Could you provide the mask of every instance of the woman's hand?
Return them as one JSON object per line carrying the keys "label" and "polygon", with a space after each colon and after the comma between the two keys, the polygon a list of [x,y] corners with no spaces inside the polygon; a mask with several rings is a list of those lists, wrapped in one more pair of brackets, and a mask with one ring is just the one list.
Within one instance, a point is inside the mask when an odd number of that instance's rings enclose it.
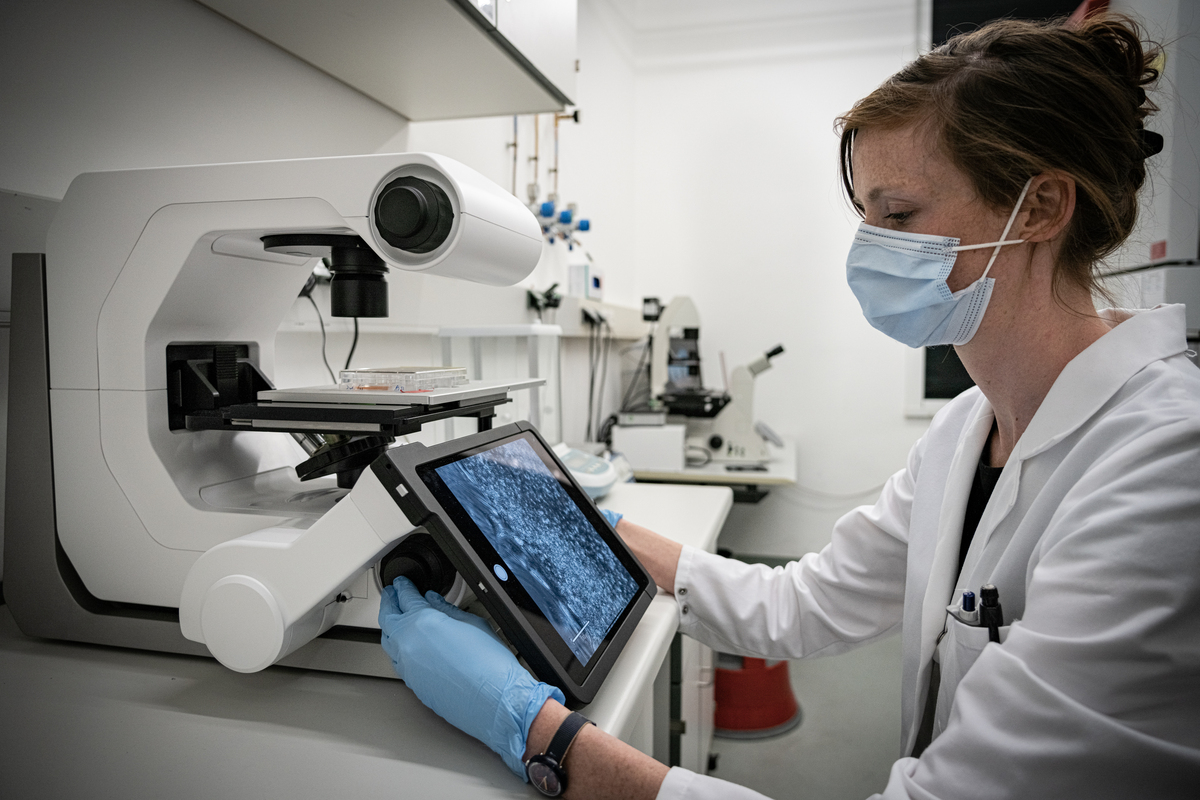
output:
{"label": "woman's hand", "polygon": [[410,580],[401,576],[383,590],[379,614],[383,648],[391,659],[396,672],[425,705],[459,729],[482,741],[500,756],[513,772],[527,781],[523,760],[531,725],[549,697],[565,703],[563,692],[531,677],[482,618],[453,606],[432,590],[422,597]]}
{"label": "woman's hand", "polygon": [[658,586],[668,593],[674,593],[675,576],[682,547],[681,545],[648,529],[625,520],[621,514],[607,509],[600,510],[621,537],[624,542],[647,569]]}

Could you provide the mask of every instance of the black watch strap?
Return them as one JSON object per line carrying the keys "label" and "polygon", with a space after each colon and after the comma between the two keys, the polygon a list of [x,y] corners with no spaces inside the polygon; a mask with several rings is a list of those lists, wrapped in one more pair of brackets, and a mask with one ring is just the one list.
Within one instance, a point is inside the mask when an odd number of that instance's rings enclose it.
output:
{"label": "black watch strap", "polygon": [[551,740],[545,751],[545,755],[553,759],[557,764],[561,766],[571,745],[579,732],[585,725],[593,723],[578,712],[572,712],[561,724]]}

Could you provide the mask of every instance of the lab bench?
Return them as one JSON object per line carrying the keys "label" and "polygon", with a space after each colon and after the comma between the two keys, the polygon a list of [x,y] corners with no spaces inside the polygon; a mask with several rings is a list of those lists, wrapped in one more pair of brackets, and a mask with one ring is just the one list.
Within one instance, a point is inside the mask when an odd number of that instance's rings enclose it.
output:
{"label": "lab bench", "polygon": [[733,466],[723,462],[713,461],[697,466],[686,466],[681,470],[654,470],[634,469],[633,474],[637,480],[647,482],[728,486],[734,491],[734,499],[738,502],[757,503],[768,494],[771,487],[796,484],[797,468],[795,441],[786,440],[783,448],[771,448],[771,457],[766,463],[755,467]]}
{"label": "lab bench", "polygon": [[[332,797],[372,790],[399,797],[492,798],[537,796],[486,747],[433,715],[400,681],[279,667],[252,674],[233,673],[210,659],[26,638],[19,632],[6,606],[0,606],[0,798],[106,798],[281,798]],[[674,598],[658,593],[592,704],[581,710],[602,729],[665,761],[674,754],[681,766],[704,770],[712,728],[711,652],[685,638],[672,685],[670,654],[678,625]],[[733,499],[728,487],[621,484],[600,503],[675,540],[712,551]]]}

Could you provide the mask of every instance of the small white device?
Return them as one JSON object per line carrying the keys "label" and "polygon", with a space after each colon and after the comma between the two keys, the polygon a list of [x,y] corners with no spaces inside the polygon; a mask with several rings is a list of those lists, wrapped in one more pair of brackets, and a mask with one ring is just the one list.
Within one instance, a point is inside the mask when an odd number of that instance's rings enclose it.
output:
{"label": "small white device", "polygon": [[559,443],[552,448],[555,455],[560,459],[587,494],[594,500],[605,496],[618,479],[618,472],[614,464],[602,458],[571,447],[564,443]]}
{"label": "small white device", "polygon": [[680,473],[685,465],[685,454],[686,426],[682,424],[665,424],[656,426],[614,426],[612,430],[612,448],[614,452],[621,453],[636,472]]}
{"label": "small white device", "polygon": [[568,295],[599,301],[604,301],[604,271],[589,260],[569,265],[568,270]]}

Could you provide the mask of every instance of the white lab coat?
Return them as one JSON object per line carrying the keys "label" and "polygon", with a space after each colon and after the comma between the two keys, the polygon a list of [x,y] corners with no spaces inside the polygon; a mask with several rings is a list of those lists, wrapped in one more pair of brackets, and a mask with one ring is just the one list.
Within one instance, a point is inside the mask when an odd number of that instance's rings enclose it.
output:
{"label": "white lab coat", "polygon": [[[977,388],[964,393],[940,411],[874,506],[856,509],[838,521],[829,546],[774,571],[684,548],[675,587],[682,631],[721,651],[779,659],[836,654],[900,631],[903,637],[902,754],[913,749],[936,648],[942,669],[934,740],[920,759],[901,758],[893,767],[883,798],[1200,797],[1200,371],[1187,360],[1183,305],[1140,312],[1104,311],[1113,329],[1067,365],[1014,449],[984,512],[959,579],[956,568],[964,515],[975,469],[993,422],[992,408]],[[966,626],[946,612],[951,600],[988,582],[997,585],[1007,627],[1002,644],[988,644],[986,629]],[[661,787],[659,800],[762,797],[743,787],[674,768]]]}

